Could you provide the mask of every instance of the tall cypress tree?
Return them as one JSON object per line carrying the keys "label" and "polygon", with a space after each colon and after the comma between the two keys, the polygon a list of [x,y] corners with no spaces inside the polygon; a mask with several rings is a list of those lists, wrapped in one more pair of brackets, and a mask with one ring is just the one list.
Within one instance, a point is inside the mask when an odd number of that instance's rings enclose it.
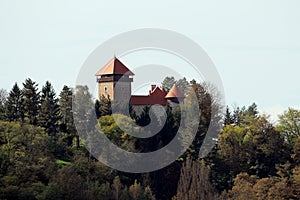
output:
{"label": "tall cypress tree", "polygon": [[76,136],[76,130],[74,124],[73,114],[72,107],[72,98],[73,94],[72,90],[68,86],[64,86],[59,96],[60,96],[59,102],[60,108],[60,112],[62,117],[60,120],[61,127],[61,131],[68,134],[69,135],[68,140],[68,145],[72,145],[73,138]]}
{"label": "tall cypress tree", "polygon": [[40,126],[44,127],[46,131],[49,135],[55,135],[59,129],[58,124],[59,119],[61,118],[59,105],[58,104],[58,100],[56,96],[55,92],[50,82],[47,81],[45,85],[44,85],[42,89],[41,100],[41,105],[39,115],[39,122]]}
{"label": "tall cypress tree", "polygon": [[29,78],[25,80],[25,83],[23,83],[23,87],[24,87],[22,92],[24,97],[23,106],[25,118],[30,124],[37,125],[37,119],[39,111],[40,101],[40,94],[38,91],[38,87],[37,89],[38,84],[37,84]]}
{"label": "tall cypress tree", "polygon": [[22,111],[22,101],[23,103],[22,93],[20,89],[17,84],[16,82],[10,92],[4,107],[5,109],[5,119],[9,121],[16,121],[20,120],[23,121],[24,117],[24,115]]}

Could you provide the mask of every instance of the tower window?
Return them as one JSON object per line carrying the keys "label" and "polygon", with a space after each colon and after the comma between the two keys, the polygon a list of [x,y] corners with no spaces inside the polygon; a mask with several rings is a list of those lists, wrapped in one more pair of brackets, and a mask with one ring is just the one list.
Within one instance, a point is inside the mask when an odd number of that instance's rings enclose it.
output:
{"label": "tower window", "polygon": [[104,86],[104,91],[106,94],[108,89],[107,86]]}

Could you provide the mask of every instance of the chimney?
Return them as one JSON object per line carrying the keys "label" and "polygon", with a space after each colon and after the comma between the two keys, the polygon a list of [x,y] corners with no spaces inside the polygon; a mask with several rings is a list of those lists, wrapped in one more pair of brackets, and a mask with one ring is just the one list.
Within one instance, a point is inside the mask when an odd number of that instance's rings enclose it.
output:
{"label": "chimney", "polygon": [[151,92],[153,92],[156,87],[156,85],[151,85]]}

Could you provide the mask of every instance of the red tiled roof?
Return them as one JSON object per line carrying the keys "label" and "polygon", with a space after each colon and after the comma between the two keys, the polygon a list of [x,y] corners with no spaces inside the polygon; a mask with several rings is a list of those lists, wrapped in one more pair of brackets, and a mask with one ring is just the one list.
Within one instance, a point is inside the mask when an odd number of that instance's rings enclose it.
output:
{"label": "red tiled roof", "polygon": [[114,75],[112,74],[119,75],[123,75],[125,74],[130,75],[134,75],[134,73],[129,70],[120,60],[115,57],[112,59],[103,67],[96,73],[96,76],[109,75]]}
{"label": "red tiled roof", "polygon": [[167,94],[165,90],[163,89],[158,88],[160,87],[154,87],[156,88],[152,88],[152,89],[147,96],[145,95],[132,95],[130,101],[131,105],[150,105],[159,104],[165,106],[167,102],[165,98],[164,98],[166,95]]}
{"label": "red tiled roof", "polygon": [[176,85],[177,84],[174,84],[168,93],[165,97],[166,98],[183,98],[184,96],[184,95]]}

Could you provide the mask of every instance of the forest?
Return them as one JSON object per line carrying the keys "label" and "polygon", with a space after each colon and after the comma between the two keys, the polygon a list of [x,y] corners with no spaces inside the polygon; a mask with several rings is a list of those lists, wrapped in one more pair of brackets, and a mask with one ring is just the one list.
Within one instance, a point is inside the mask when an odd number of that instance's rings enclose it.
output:
{"label": "forest", "polygon": [[[226,107],[226,113],[218,112],[216,117],[222,120],[222,129],[218,135],[215,146],[205,158],[198,158],[200,148],[210,123],[212,106],[219,106],[214,96],[208,92],[207,84],[199,83],[194,80],[189,82],[184,78],[176,81],[173,77],[167,77],[161,84],[167,91],[175,83],[184,90],[189,87],[196,94],[200,112],[199,116],[200,120],[197,132],[192,144],[184,154],[174,162],[168,166],[159,170],[147,173],[128,173],[112,169],[101,163],[86,150],[84,141],[78,134],[75,127],[73,112],[79,112],[72,108],[72,99],[76,96],[84,95],[92,99],[92,95],[87,86],[77,86],[73,88],[64,86],[60,93],[56,93],[51,83],[47,81],[39,90],[39,84],[29,78],[21,84],[15,83],[10,91],[0,89],[0,199],[31,199],[35,200],[50,199],[56,200],[60,199],[145,200],[188,200],[209,199],[300,199],[300,110],[290,108],[280,115],[277,123],[271,123],[269,117],[259,112],[255,103],[246,106]],[[168,105],[165,108],[167,119],[162,130],[154,136],[147,139],[135,138],[127,134],[118,127],[113,117],[121,119],[123,123],[133,121],[140,126],[146,126],[149,122],[149,106],[145,106],[139,114],[130,107],[130,117],[119,114],[113,113],[111,108],[114,102],[104,96],[98,100],[93,100],[97,122],[96,126],[100,126],[107,137],[121,148],[136,152],[148,152],[156,150],[168,144],[174,137],[180,125],[180,110]]]}

